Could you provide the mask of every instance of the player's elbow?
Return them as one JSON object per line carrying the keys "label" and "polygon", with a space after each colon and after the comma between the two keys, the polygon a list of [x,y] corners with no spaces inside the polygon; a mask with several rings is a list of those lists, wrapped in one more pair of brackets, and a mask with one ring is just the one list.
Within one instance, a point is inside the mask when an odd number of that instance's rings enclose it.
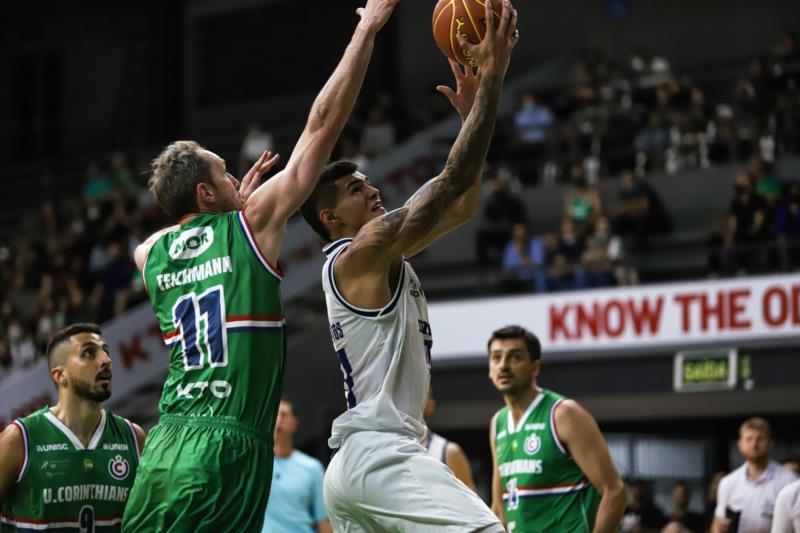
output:
{"label": "player's elbow", "polygon": [[603,499],[607,499],[611,507],[616,511],[624,510],[627,504],[627,493],[625,485],[619,477],[615,477],[617,478],[612,482],[603,487],[603,491],[602,495]]}

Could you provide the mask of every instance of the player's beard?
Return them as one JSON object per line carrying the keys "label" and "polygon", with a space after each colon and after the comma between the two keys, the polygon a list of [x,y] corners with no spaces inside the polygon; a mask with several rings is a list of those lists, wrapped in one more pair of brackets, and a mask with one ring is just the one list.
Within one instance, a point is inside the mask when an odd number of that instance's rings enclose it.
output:
{"label": "player's beard", "polygon": [[98,388],[92,386],[92,384],[83,380],[73,378],[71,382],[71,388],[76,395],[94,402],[100,403],[108,399],[111,395],[111,386],[110,381],[107,386]]}

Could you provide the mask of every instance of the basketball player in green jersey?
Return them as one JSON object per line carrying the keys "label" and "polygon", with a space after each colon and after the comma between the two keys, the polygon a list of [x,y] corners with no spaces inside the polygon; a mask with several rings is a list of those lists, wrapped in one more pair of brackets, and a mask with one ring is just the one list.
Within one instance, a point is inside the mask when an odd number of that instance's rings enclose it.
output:
{"label": "basketball player in green jersey", "polygon": [[60,331],[50,341],[47,351],[50,374],[58,390],[58,403],[52,407],[46,407],[27,417],[13,421],[0,436],[0,531],[36,531],[41,530],[114,532],[119,531],[125,506],[134,478],[144,437],[143,429],[127,420],[102,409],[101,403],[111,396],[112,368],[107,346],[97,325],[91,324],[75,324]]}
{"label": "basketball player in green jersey", "polygon": [[309,196],[352,110],[366,72],[377,34],[392,14],[398,0],[369,0],[357,12],[361,18],[342,60],[312,106],[307,124],[284,170],[259,187],[260,177],[275,161],[265,152],[240,183],[227,172],[223,159],[191,141],[179,141],[167,147],[154,162],[151,188],[162,208],[180,224],[155,234],[136,250],[135,259],[144,277],[147,291],[169,350],[169,371],[160,403],[161,421],[151,432],[127,507],[123,530],[127,532],[152,531],[261,531],[267,504],[273,459],[273,430],[280,400],[285,351],[284,319],[280,296],[279,251],[289,218]]}
{"label": "basketball player in green jersey", "polygon": [[493,460],[492,508],[506,525],[510,533],[553,532],[617,532],[626,504],[626,490],[612,462],[605,442],[593,417],[576,402],[537,385],[541,364],[540,342],[534,334],[518,326],[509,326],[494,332],[488,342],[490,379],[503,396],[506,406],[495,414],[490,424],[490,438]]}

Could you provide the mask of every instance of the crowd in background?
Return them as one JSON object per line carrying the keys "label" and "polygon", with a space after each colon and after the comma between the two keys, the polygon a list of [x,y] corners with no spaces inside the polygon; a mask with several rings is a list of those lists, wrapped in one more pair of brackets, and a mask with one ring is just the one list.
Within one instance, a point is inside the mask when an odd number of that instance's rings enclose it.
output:
{"label": "crowd in background", "polygon": [[141,278],[132,260],[133,250],[149,234],[167,223],[167,219],[145,186],[146,178],[132,169],[123,152],[115,152],[105,161],[93,161],[88,164],[84,188],[80,194],[45,202],[39,210],[22,219],[15,235],[20,238],[0,247],[0,292],[2,299],[0,311],[0,380],[15,369],[29,366],[42,354],[50,336],[66,324],[77,322],[104,322],[146,298]]}
{"label": "crowd in background", "polygon": [[[516,112],[498,132],[503,141],[492,155],[503,172],[492,182],[480,229],[476,236],[476,254],[479,266],[504,269],[503,289],[547,291],[632,284],[639,282],[635,262],[626,261],[626,254],[646,252],[651,236],[670,232],[672,223],[669,211],[645,176],[652,171],[670,174],[689,168],[706,168],[716,163],[747,162],[747,168],[736,176],[727,215],[708,229],[708,274],[719,275],[792,270],[800,264],[800,185],[794,176],[778,176],[775,165],[776,157],[800,152],[800,54],[796,34],[787,31],[769,55],[752,61],[745,76],[732,83],[709,82],[709,92],[716,93],[713,101],[701,85],[674,72],[667,60],[641,52],[632,53],[626,64],[614,63],[596,52],[586,54],[546,103],[531,91],[523,91]],[[539,235],[531,235],[525,209],[512,190],[515,184],[568,185],[561,224]],[[621,180],[619,195],[606,206],[597,186],[606,177]]]}
{"label": "crowd in background", "polygon": [[[769,55],[751,62],[746,74],[730,86],[709,85],[716,98],[709,98],[704,87],[676,73],[665,59],[635,51],[624,64],[610,61],[597,52],[587,53],[548,99],[525,91],[513,115],[500,122],[490,157],[500,176],[489,183],[485,207],[476,238],[477,267],[504,272],[501,290],[550,291],[633,284],[639,280],[636,264],[626,257],[647,250],[650,237],[671,230],[670,213],[644,175],[652,171],[674,172],[729,161],[748,160],[747,170],[737,176],[728,217],[712,230],[708,241],[710,273],[726,274],[747,271],[786,270],[800,265],[800,247],[769,245],[800,240],[800,184],[774,173],[775,158],[800,151],[800,56],[796,34],[786,33]],[[0,378],[35,361],[50,334],[65,323],[86,320],[103,322],[145,298],[141,281],[132,260],[132,251],[143,238],[168,222],[146,188],[146,173],[134,169],[121,151],[87,165],[84,194],[45,202],[35,214],[21,221],[17,236],[26,238],[0,245]],[[362,168],[414,131],[452,113],[444,97],[432,92],[429,104],[406,114],[387,91],[364,100],[343,134],[334,156],[356,160]],[[568,184],[560,225],[536,236],[530,233],[530,217],[513,184],[547,186],[558,182]],[[275,149],[275,141],[266,128],[254,122],[248,128],[238,157],[242,173],[264,149]],[[622,184],[616,199],[602,198],[596,184],[606,176],[618,178]],[[755,254],[752,246],[770,244]]]}

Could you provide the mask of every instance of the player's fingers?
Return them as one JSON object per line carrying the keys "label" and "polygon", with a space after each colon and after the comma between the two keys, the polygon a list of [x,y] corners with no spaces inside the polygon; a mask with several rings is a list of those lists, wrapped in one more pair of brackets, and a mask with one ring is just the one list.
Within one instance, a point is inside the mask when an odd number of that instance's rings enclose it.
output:
{"label": "player's fingers", "polygon": [[446,97],[452,102],[456,95],[456,94],[451,87],[440,85],[436,87],[437,92],[441,93]]}
{"label": "player's fingers", "polygon": [[457,80],[464,77],[464,73],[460,64],[452,59],[448,59],[451,69]]}
{"label": "player's fingers", "polygon": [[260,168],[260,173],[263,174],[267,172],[274,167],[280,158],[280,154],[274,154],[265,161],[262,164]]}
{"label": "player's fingers", "polygon": [[512,7],[511,11],[511,15],[508,28],[508,33],[509,37],[514,37],[518,38],[519,34],[517,24],[518,19],[518,15],[517,10]]}
{"label": "player's fingers", "polygon": [[459,33],[456,33],[456,37],[462,50],[465,50],[465,55],[475,57],[474,51],[477,46],[472,44],[467,40],[465,36]]}
{"label": "player's fingers", "polygon": [[502,9],[500,17],[500,21],[498,26],[497,31],[499,35],[507,35],[508,28],[510,17],[511,12],[511,8],[508,0],[503,0],[502,5]]}
{"label": "player's fingers", "polygon": [[495,33],[495,23],[494,25],[495,15],[492,6],[492,0],[485,0],[484,3],[485,11],[486,31],[485,36],[492,35]]}

